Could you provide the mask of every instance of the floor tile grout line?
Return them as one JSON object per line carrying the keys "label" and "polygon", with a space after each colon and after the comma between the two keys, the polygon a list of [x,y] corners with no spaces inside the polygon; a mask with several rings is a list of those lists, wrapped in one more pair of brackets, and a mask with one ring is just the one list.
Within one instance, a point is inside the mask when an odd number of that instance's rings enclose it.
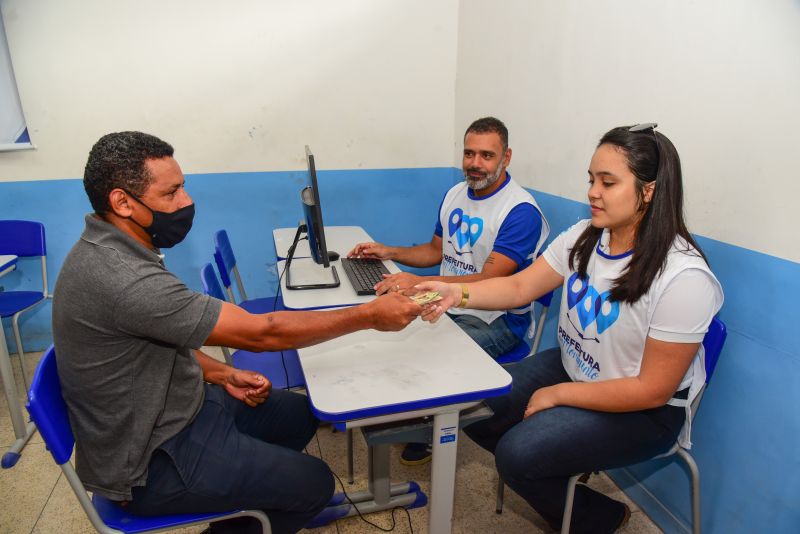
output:
{"label": "floor tile grout line", "polygon": [[33,534],[36,529],[36,527],[42,516],[54,493],[59,481],[63,475],[63,472],[59,472],[59,475],[56,480],[42,508],[35,521],[29,534]]}

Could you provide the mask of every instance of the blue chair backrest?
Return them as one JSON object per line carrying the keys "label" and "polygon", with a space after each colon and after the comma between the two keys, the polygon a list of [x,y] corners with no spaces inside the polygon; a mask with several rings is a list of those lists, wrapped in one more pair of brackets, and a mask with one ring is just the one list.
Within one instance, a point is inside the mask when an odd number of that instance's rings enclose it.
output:
{"label": "blue chair backrest", "polygon": [[75,442],[69,421],[67,406],[63,398],[57,367],[55,348],[51,345],[41,359],[37,367],[28,395],[28,400],[26,407],[38,429],[43,439],[57,464],[61,465],[70,460]]}
{"label": "blue chair backrest", "polygon": [[202,267],[200,272],[202,285],[203,287],[204,293],[220,300],[224,301],[226,300],[224,292],[215,273],[211,262]]}
{"label": "blue chair backrest", "polygon": [[236,261],[226,230],[219,230],[214,235],[215,252],[214,256],[224,287],[231,287],[231,281],[230,274],[236,265]]}
{"label": "blue chair backrest", "polygon": [[554,295],[555,290],[551,290],[551,291],[542,296],[535,300],[537,302],[543,306],[550,307],[552,299]]}
{"label": "blue chair backrest", "polygon": [[45,230],[43,224],[35,221],[13,220],[0,220],[0,254],[10,254],[22,257],[45,256],[46,252]]}
{"label": "blue chair backrest", "polygon": [[725,341],[727,334],[726,326],[722,321],[715,317],[709,325],[709,329],[702,342],[704,347],[705,356],[706,384],[708,384],[715,370],[716,365]]}

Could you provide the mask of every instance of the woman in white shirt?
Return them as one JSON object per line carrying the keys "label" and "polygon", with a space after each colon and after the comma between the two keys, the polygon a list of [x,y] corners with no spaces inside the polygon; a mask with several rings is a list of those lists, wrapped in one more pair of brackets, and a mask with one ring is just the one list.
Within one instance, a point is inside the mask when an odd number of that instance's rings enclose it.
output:
{"label": "woman in white shirt", "polygon": [[[568,478],[575,474],[630,465],[666,451],[676,439],[689,447],[688,406],[704,382],[702,339],[723,301],[722,289],[684,223],[680,158],[670,140],[649,124],[612,129],[602,137],[589,165],[589,199],[592,219],[581,221],[560,235],[529,268],[512,276],[467,284],[423,283],[417,289],[438,291],[444,298],[427,309],[423,317],[433,322],[452,306],[486,309],[506,309],[527,303],[562,285],[557,348],[543,351],[508,368],[514,379],[510,394],[487,401],[496,415],[465,430],[470,437],[495,455],[498,471],[504,482],[522,496],[554,528],[560,527]],[[631,516],[627,506],[580,484],[576,489],[571,532],[615,532]]]}

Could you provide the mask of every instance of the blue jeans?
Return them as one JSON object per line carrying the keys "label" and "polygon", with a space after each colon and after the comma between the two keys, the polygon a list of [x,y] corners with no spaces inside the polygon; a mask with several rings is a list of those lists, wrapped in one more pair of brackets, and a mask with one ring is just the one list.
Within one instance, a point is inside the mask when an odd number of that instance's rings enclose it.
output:
{"label": "blue jeans", "polygon": [[[161,515],[181,513],[222,512],[237,509],[259,509],[268,514],[274,534],[296,532],[328,504],[334,489],[333,477],[327,465],[321,460],[301,452],[316,431],[318,423],[311,413],[305,396],[283,390],[273,390],[265,403],[254,409],[228,395],[222,387],[206,384],[205,399],[200,411],[192,423],[157,449],[150,461],[146,485],[133,488],[128,510],[136,515]],[[251,517],[212,523],[212,532],[261,532]]]}
{"label": "blue jeans", "polygon": [[496,359],[502,355],[510,351],[523,341],[510,330],[502,316],[488,324],[482,320],[474,316],[466,314],[448,314],[459,327],[466,333],[493,358]]}
{"label": "blue jeans", "polygon": [[[671,406],[629,413],[611,413],[561,406],[539,412],[523,421],[523,413],[532,394],[539,388],[571,381],[563,367],[559,348],[547,350],[507,368],[513,379],[512,390],[508,395],[485,400],[495,413],[493,417],[465,428],[466,435],[494,454],[497,469],[502,480],[521,496],[555,529],[560,529],[568,478],[576,474],[625,466],[649,459],[669,449],[676,439],[685,419],[684,409]],[[572,533],[611,533],[619,526],[624,513],[623,505],[579,483],[576,489],[571,527]]]}

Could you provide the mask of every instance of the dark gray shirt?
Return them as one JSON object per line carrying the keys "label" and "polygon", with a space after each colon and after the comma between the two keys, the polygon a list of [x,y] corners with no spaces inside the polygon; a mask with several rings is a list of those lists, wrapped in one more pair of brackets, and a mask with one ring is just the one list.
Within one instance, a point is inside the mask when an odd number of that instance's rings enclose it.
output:
{"label": "dark gray shirt", "polygon": [[203,376],[191,349],[200,347],[212,331],[221,310],[221,302],[190,290],[175,276],[166,269],[157,253],[144,247],[122,231],[92,215],[87,215],[84,233],[67,256],[57,280],[53,303],[53,328],[59,375],[76,441],[76,469],[87,489],[116,500],[130,500],[132,486],[145,485],[149,461],[154,450],[189,424],[197,413],[203,400]]}

